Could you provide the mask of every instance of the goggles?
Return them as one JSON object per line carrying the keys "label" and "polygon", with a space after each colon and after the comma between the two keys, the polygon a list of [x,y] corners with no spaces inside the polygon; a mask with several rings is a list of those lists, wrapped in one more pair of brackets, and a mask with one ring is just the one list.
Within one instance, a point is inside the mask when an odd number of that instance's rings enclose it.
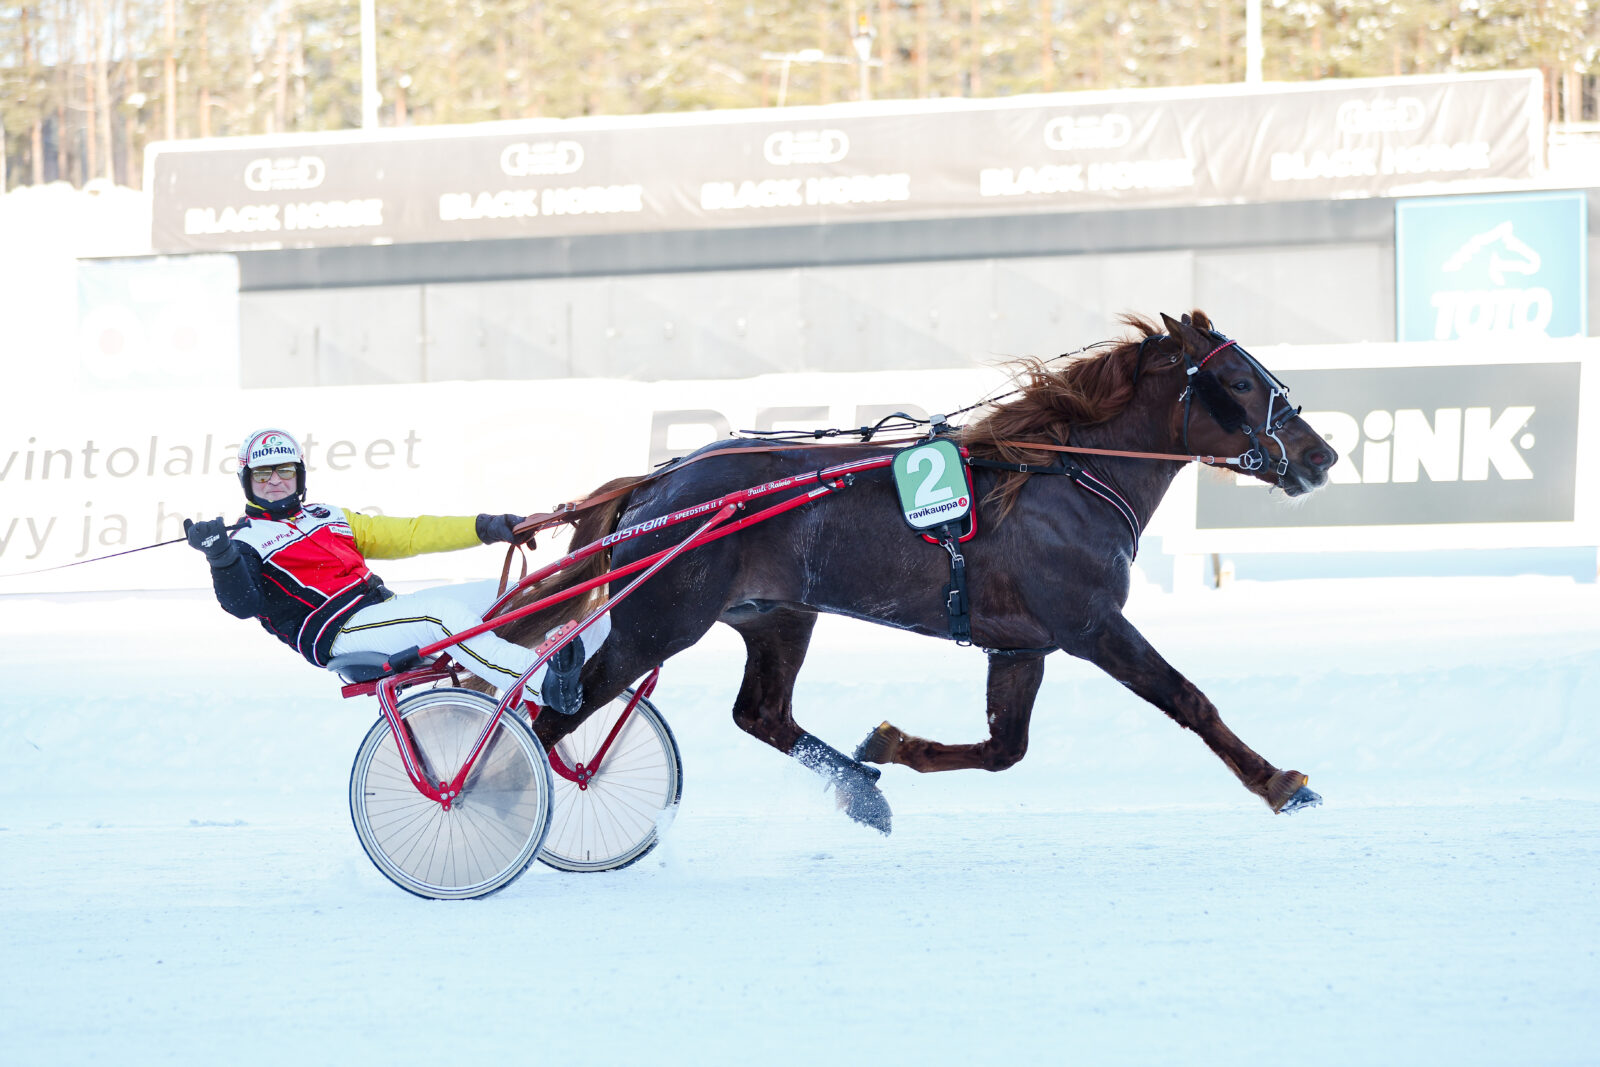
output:
{"label": "goggles", "polygon": [[252,482],[256,484],[267,484],[275,474],[282,481],[287,482],[296,478],[298,471],[296,464],[283,464],[270,467],[258,467],[250,469],[250,477]]}

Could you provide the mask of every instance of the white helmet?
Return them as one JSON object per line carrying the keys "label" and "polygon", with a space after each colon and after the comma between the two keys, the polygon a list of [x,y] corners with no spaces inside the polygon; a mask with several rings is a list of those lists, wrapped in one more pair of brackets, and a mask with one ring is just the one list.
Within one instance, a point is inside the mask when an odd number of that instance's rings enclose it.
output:
{"label": "white helmet", "polygon": [[[248,436],[240,446],[238,454],[238,476],[247,500],[247,514],[253,517],[265,516],[275,519],[282,519],[298,511],[304,502],[306,491],[306,474],[303,453],[296,439],[285,431],[270,428],[260,430]],[[292,462],[297,468],[297,484],[295,493],[278,501],[264,501],[254,495],[249,468],[279,465]]]}
{"label": "white helmet", "polygon": [[239,468],[273,465],[286,462],[303,463],[303,454],[297,441],[285,431],[274,429],[263,429],[249,436],[240,446],[238,456]]}

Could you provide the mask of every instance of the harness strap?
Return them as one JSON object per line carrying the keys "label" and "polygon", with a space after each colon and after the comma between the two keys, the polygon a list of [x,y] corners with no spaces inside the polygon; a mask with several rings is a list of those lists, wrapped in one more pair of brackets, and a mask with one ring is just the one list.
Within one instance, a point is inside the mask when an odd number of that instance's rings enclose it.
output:
{"label": "harness strap", "polygon": [[[1133,546],[1133,558],[1136,558],[1140,534],[1137,513],[1114,488],[1092,475],[1063,455],[1055,463],[1045,466],[1017,463],[973,457],[967,460],[969,466],[1031,474],[1063,475],[1075,484],[1105,501],[1118,511],[1129,527]],[[1079,449],[1078,451],[1095,451],[1099,450]],[[1042,444],[1040,448],[1052,448]]]}
{"label": "harness strap", "polygon": [[951,565],[951,580],[945,591],[948,626],[952,640],[959,646],[971,646],[970,604],[967,592],[965,559],[959,548],[957,528],[952,523],[940,527],[940,543],[950,555]]}
{"label": "harness strap", "polygon": [[[536,533],[553,526],[575,523],[577,516],[583,512],[633,492],[641,486],[667,473],[706,459],[729,455],[789,451],[799,448],[827,448],[860,447],[869,442],[859,441],[814,441],[799,445],[791,443],[730,448],[683,457],[664,464],[638,480],[617,488],[581,499],[560,504],[550,512],[528,515],[513,531],[519,542],[530,541]],[[909,437],[885,438],[870,442],[870,447],[892,447],[923,440],[923,434]]]}

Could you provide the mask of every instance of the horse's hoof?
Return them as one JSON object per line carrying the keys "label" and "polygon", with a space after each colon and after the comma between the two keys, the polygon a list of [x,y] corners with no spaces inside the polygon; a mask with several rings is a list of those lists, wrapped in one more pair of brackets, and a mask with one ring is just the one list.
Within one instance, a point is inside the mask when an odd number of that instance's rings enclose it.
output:
{"label": "horse's hoof", "polygon": [[1295,770],[1283,770],[1274,775],[1267,785],[1265,799],[1274,812],[1280,813],[1315,806],[1321,802],[1320,796],[1307,787],[1307,776]]}
{"label": "horse's hoof", "polygon": [[892,832],[892,813],[886,798],[878,788],[865,783],[859,783],[852,787],[845,787],[842,783],[839,792],[839,798],[846,813],[852,820],[878,831],[886,836]]}
{"label": "horse's hoof", "polygon": [[894,728],[885,720],[867,736],[854,750],[853,757],[858,763],[867,762],[887,762]]}
{"label": "horse's hoof", "polygon": [[1303,809],[1319,806],[1323,803],[1321,795],[1302,785],[1279,810],[1279,813],[1291,813]]}

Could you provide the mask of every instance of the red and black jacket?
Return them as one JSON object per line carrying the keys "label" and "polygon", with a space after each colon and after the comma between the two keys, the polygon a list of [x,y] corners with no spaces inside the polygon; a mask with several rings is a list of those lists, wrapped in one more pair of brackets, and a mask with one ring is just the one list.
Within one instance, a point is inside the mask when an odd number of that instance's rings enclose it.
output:
{"label": "red and black jacket", "polygon": [[314,666],[326,667],[331,645],[347,618],[362,608],[394,596],[367,565],[366,558],[399,558],[432,551],[452,550],[480,544],[472,518],[425,516],[414,518],[368,516],[325,505],[309,504],[284,520],[256,517],[231,537],[239,558],[223,566],[212,568],[213,587],[221,607],[238,618],[256,617],[265,629],[296,650]]}

